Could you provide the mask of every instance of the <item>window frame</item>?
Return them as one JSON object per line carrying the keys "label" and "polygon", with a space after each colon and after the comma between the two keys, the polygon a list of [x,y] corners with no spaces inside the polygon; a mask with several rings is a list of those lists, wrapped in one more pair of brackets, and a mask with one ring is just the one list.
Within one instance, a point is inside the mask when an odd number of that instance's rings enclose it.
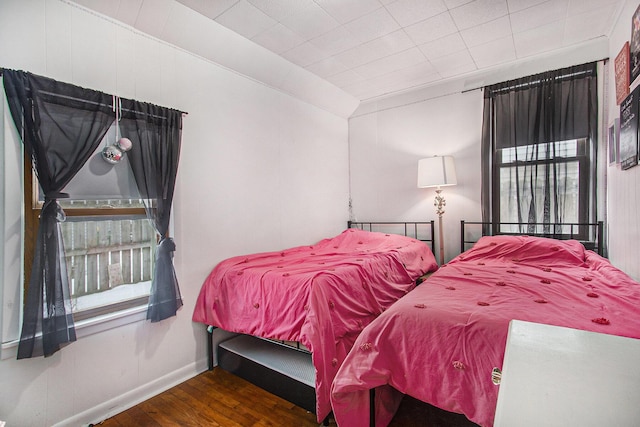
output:
{"label": "window frame", "polygon": [[[23,280],[23,291],[26,296],[30,280],[39,224],[39,217],[43,202],[39,200],[39,185],[28,156],[24,156],[24,192],[23,196],[24,206],[24,214]],[[64,208],[66,217],[85,218],[107,217],[114,220],[114,217],[147,219],[145,207],[121,208],[114,207],[110,208]],[[120,301],[97,307],[78,311],[72,311],[74,322],[80,322],[107,315],[148,305],[150,295]],[[156,261],[152,260],[152,269]]]}
{"label": "window frame", "polygon": [[[571,157],[557,157],[545,159],[525,160],[520,159],[508,162],[502,162],[502,151],[509,148],[498,148],[494,144],[492,159],[492,176],[491,180],[493,223],[502,224],[501,200],[501,187],[500,173],[502,169],[524,166],[530,166],[534,167],[577,162],[579,175],[578,184],[578,220],[574,223],[566,223],[576,225],[578,229],[578,233],[535,233],[542,235],[547,234],[567,238],[572,238],[585,240],[589,238],[590,209],[592,186],[592,157],[594,156],[593,143],[589,137],[576,138],[576,155]],[[535,143],[530,146],[540,145],[545,143]],[[498,233],[505,234],[509,233],[498,230]],[[556,143],[561,141],[548,142]],[[521,225],[526,226],[527,222]],[[550,226],[555,225],[550,222]]]}

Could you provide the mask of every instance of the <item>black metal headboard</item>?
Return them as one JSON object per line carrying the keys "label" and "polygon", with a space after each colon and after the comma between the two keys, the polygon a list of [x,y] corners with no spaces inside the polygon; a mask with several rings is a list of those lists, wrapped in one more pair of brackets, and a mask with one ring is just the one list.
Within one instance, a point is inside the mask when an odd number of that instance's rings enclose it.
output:
{"label": "black metal headboard", "polygon": [[603,232],[603,222],[589,223],[566,223],[552,224],[534,223],[530,224],[510,223],[499,223],[466,221],[461,220],[461,253],[466,250],[482,236],[491,235],[526,235],[551,238],[561,240],[565,240],[572,239],[580,241],[588,250],[592,250],[604,257]]}
{"label": "black metal headboard", "polygon": [[358,228],[367,231],[374,231],[407,236],[424,242],[428,244],[435,255],[435,225],[433,220],[428,222],[392,222],[348,221],[347,228]]}

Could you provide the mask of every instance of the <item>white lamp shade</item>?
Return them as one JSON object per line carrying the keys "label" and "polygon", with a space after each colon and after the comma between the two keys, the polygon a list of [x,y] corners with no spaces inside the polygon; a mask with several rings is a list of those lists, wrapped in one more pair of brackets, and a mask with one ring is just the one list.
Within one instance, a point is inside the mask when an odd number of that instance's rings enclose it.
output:
{"label": "white lamp shade", "polygon": [[436,156],[419,160],[418,167],[418,178],[417,185],[419,188],[434,187],[449,186],[457,184],[454,162],[454,158],[450,156]]}

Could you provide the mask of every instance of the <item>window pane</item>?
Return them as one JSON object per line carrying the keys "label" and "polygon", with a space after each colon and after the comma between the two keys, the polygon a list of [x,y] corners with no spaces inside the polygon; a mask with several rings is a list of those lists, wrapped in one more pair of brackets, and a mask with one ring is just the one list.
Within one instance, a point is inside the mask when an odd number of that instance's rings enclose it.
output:
{"label": "window pane", "polygon": [[72,199],[105,199],[128,198],[139,198],[139,193],[130,167],[128,163],[128,156],[126,152],[118,164],[112,164],[105,161],[102,156],[102,150],[107,146],[115,144],[121,135],[116,130],[116,122],[114,122],[105,137],[92,156],[84,165],[63,191],[69,194]]}
{"label": "window pane", "polygon": [[[545,216],[552,223],[560,222],[579,223],[579,161],[507,167],[501,167],[499,171],[500,187],[500,222],[545,222]],[[558,195],[553,190],[553,175],[551,179],[551,184],[545,189],[547,171],[552,175],[554,168],[557,182]],[[523,232],[516,225],[500,230],[504,232]],[[554,232],[570,233],[569,226],[562,230],[550,230]],[[543,227],[539,226],[534,232],[543,232]],[[520,198],[516,197],[520,193]]]}
{"label": "window pane", "polygon": [[156,248],[156,233],[147,218],[126,219],[102,217],[98,220],[91,218],[71,218],[61,224],[71,294],[74,312],[135,298],[149,294]]}
{"label": "window pane", "polygon": [[574,158],[578,156],[578,140],[570,140],[551,143],[536,144],[500,149],[501,163],[511,163],[517,161],[530,161],[549,160],[563,158]]}
{"label": "window pane", "polygon": [[[110,128],[105,137],[88,160],[62,191],[69,194],[70,200],[98,200],[121,199],[138,199],[140,195],[132,172],[128,162],[128,157],[126,153],[118,163],[112,164],[105,161],[102,156],[102,150],[106,147],[115,143],[120,134],[116,134],[115,124]],[[41,203],[44,201],[44,195],[34,174],[33,178],[34,188],[38,193],[34,199]]]}

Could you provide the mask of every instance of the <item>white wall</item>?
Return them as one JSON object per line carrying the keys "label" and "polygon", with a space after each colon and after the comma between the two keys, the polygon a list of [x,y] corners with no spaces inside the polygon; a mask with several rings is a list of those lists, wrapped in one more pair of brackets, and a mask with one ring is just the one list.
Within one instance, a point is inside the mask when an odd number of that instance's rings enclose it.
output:
{"label": "white wall", "polygon": [[435,189],[417,189],[417,170],[418,160],[424,157],[454,155],[458,185],[443,188],[446,205],[443,220],[444,226],[445,260],[449,260],[459,252],[460,242],[460,220],[477,221],[481,220],[480,203],[480,145],[482,122],[482,93],[478,90],[427,99],[392,108],[357,113],[349,120],[349,129],[351,192],[353,212],[357,220],[402,221],[423,221],[436,220],[436,235],[438,219],[434,205]]}
{"label": "white wall", "polygon": [[[607,201],[608,213],[609,257],[613,264],[620,268],[635,279],[640,281],[640,266],[638,252],[638,241],[640,241],[640,165],[624,171],[617,165],[608,165],[607,170],[607,177],[608,197]],[[627,0],[610,38],[609,49],[609,57],[613,60],[618,54],[626,41],[630,41],[632,16],[639,4],[637,1]],[[608,84],[608,121],[610,125],[615,118],[619,118],[619,107],[616,103],[615,96],[615,83],[612,71]],[[632,87],[637,85],[639,81],[635,81]]]}
{"label": "white wall", "polygon": [[[78,85],[187,111],[184,121],[182,150],[174,207],[175,264],[185,304],[176,317],[154,324],[142,320],[84,337],[50,357],[16,361],[5,356],[16,348],[6,346],[0,365],[0,419],[12,426],[78,425],[99,421],[133,403],[196,374],[206,368],[205,327],[191,321],[193,306],[202,281],[216,263],[229,256],[312,243],[344,229],[348,214],[348,120],[247,77],[77,7],[58,0],[2,0],[0,7],[0,67],[20,69]],[[14,239],[4,245],[4,279],[2,283],[5,341],[15,337],[20,304],[16,299],[20,267]],[[2,168],[2,200],[13,205],[19,196],[19,170],[13,153],[6,160],[14,166]],[[20,232],[20,218],[15,209],[3,209],[2,233]]]}

